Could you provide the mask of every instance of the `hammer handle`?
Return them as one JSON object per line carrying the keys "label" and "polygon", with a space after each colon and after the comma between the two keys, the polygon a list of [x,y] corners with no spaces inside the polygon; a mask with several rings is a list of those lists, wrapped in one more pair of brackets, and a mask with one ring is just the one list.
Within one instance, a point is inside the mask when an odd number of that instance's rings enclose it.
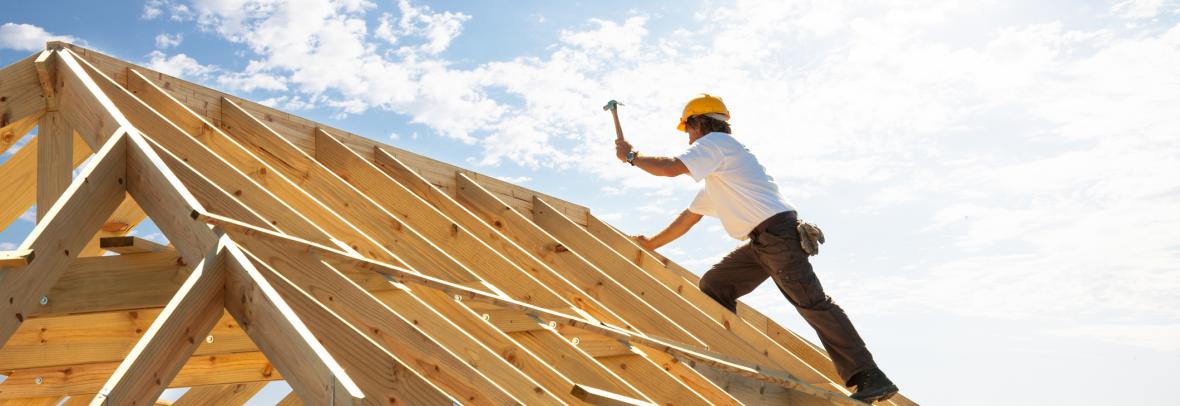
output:
{"label": "hammer handle", "polygon": [[617,136],[617,140],[623,140],[624,138],[619,119],[617,113],[617,109],[615,108],[610,109],[614,122],[616,132]]}

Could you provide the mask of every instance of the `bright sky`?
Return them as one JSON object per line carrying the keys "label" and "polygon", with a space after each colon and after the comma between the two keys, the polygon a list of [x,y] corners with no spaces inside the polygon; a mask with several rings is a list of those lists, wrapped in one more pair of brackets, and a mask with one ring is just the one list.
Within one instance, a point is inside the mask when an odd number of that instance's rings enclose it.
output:
{"label": "bright sky", "polygon": [[[150,0],[145,3],[75,1],[49,7],[39,2],[11,2],[0,17],[0,67],[39,50],[49,38],[64,39],[445,161],[455,163],[578,203],[632,234],[654,233],[686,207],[698,185],[686,177],[675,180],[650,177],[613,159],[613,126],[601,105],[618,98],[624,130],[638,151],[669,155],[685,149],[687,138],[674,128],[684,102],[696,92],[722,95],[731,109],[734,132],[761,160],[805,219],[822,225],[829,240],[813,263],[829,294],[847,310],[882,367],[912,399],[931,405],[1142,404],[1176,402],[1167,392],[1180,356],[1180,6],[1176,0],[1082,1],[815,1],[507,2],[320,0]],[[699,273],[736,245],[713,219],[661,252]],[[744,300],[813,341],[814,334],[769,282]],[[0,248],[11,249],[29,232],[31,214],[0,235]],[[280,396],[284,389],[274,386],[265,396]]]}

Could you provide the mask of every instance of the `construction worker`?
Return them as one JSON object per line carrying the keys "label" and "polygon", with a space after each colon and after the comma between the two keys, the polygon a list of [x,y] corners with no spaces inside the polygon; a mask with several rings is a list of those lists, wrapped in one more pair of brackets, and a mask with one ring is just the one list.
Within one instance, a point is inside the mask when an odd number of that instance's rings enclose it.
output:
{"label": "construction worker", "polygon": [[688,133],[689,148],[677,157],[641,156],[626,140],[616,140],[616,154],[619,159],[653,175],[672,177],[686,174],[706,184],[686,209],[662,231],[652,237],[636,236],[636,241],[646,248],[654,250],[682,236],[705,215],[718,217],[730,236],[747,242],[735,249],[702,276],[699,289],[736,314],[737,299],[753,290],[768,278],[772,279],[786,298],[815,330],[847,387],[857,387],[853,398],[868,402],[888,399],[899,390],[876,365],[871,354],[844,311],[826,295],[810,264],[797,227],[800,223],[795,208],[784,199],[775,183],[748,148],[731,135],[728,110],[720,98],[703,94],[687,102],[677,129]]}

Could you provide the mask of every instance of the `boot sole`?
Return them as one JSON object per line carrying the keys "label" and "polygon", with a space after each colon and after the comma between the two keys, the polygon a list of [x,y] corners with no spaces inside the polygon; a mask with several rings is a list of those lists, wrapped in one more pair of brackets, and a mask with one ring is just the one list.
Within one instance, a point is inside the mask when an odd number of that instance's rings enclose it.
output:
{"label": "boot sole", "polygon": [[870,404],[877,401],[885,401],[891,398],[899,392],[898,388],[895,385],[883,393],[877,395],[871,396],[861,399],[853,397],[853,399],[864,402]]}

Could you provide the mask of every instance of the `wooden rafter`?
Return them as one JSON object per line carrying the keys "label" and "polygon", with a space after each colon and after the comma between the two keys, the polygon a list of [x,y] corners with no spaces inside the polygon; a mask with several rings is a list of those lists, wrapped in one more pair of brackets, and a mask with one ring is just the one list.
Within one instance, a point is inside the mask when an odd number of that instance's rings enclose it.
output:
{"label": "wooden rafter", "polygon": [[[0,202],[0,220],[6,225],[37,203],[39,222],[21,247],[0,257],[0,331],[0,404],[160,404],[158,394],[168,387],[195,387],[176,404],[242,403],[270,380],[285,379],[295,390],[279,404],[433,403],[508,404],[852,404],[822,350],[743,304],[735,316],[696,290],[697,276],[655,253],[646,251],[580,206],[217,92],[66,43],[50,43],[46,50],[0,70],[0,149],[7,148],[40,121],[42,130],[0,167],[0,187],[14,196]],[[169,240],[168,247],[125,235],[149,216]],[[72,182],[70,171],[95,150],[99,152]],[[913,405],[901,395],[886,404]],[[122,255],[101,258],[104,248]]]}
{"label": "wooden rafter", "polygon": [[707,350],[644,335],[629,332],[621,328],[595,322],[537,307],[501,296],[449,282],[396,266],[342,252],[336,249],[261,229],[231,219],[209,214],[198,214],[199,219],[225,229],[228,233],[245,239],[262,238],[273,240],[294,248],[310,250],[323,256],[323,260],[374,271],[388,276],[399,283],[418,285],[443,292],[459,301],[472,300],[500,307],[511,308],[526,312],[543,321],[579,328],[622,340],[632,341],[686,359],[709,365],[718,369],[790,388],[835,402],[850,404],[856,403],[843,395],[813,386],[783,372],[731,360]]}
{"label": "wooden rafter", "polygon": [[324,347],[311,333],[303,322],[263,276],[252,261],[232,242],[226,245],[227,282],[225,307],[238,321],[263,352],[269,354],[277,369],[282,372],[301,399],[314,404],[359,404],[365,396],[357,384]]}

